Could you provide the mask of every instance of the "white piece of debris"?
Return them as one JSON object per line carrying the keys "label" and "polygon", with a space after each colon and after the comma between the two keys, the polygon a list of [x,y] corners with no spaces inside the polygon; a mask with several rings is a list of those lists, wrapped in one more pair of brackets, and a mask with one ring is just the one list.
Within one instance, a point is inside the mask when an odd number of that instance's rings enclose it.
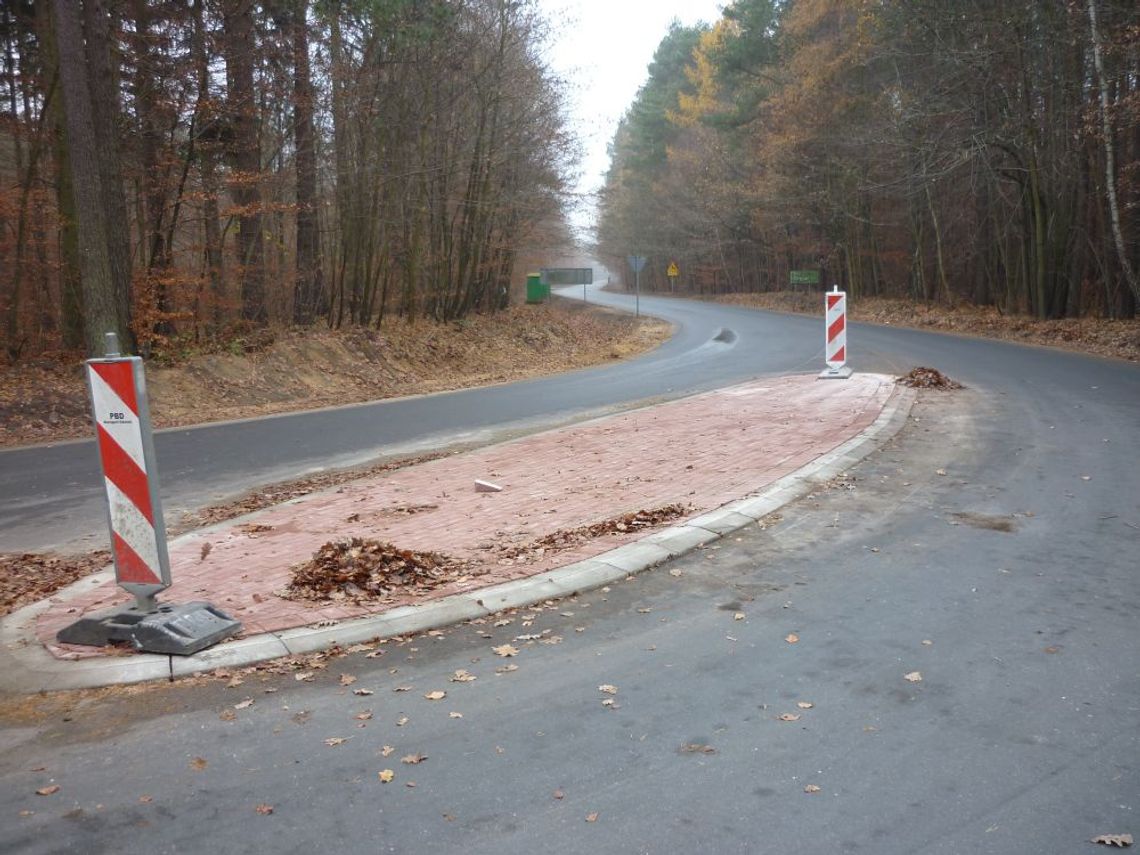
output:
{"label": "white piece of debris", "polygon": [[475,488],[477,492],[501,492],[503,488],[500,486],[488,481],[476,479],[475,482]]}

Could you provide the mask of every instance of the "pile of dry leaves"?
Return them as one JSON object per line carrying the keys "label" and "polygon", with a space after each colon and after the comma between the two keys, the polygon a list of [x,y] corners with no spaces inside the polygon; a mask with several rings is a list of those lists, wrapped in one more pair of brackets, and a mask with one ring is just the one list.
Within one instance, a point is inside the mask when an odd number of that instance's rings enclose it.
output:
{"label": "pile of dry leaves", "polygon": [[110,563],[111,557],[109,551],[96,551],[80,555],[33,554],[26,553],[0,554],[0,615],[8,614],[25,605],[42,599],[77,580],[101,569]]}
{"label": "pile of dry leaves", "polygon": [[965,388],[962,385],[951,379],[936,369],[920,366],[913,369],[905,375],[896,379],[897,383],[914,388],[948,390]]}
{"label": "pile of dry leaves", "polygon": [[653,509],[644,509],[573,529],[556,531],[524,545],[505,545],[498,547],[497,551],[504,560],[536,555],[573,548],[586,541],[608,535],[616,535],[638,532],[689,515],[692,507],[679,502]]}
{"label": "pile of dry leaves", "polygon": [[288,599],[321,601],[344,600],[385,599],[401,593],[422,593],[461,579],[466,568],[464,562],[435,553],[400,549],[389,543],[363,538],[352,538],[326,543],[318,549],[311,560],[292,568],[292,579],[282,595]]}

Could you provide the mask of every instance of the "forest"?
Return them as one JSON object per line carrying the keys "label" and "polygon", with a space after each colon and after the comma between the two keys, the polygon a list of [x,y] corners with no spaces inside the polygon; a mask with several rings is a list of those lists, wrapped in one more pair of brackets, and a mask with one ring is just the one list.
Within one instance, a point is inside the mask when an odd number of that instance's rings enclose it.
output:
{"label": "forest", "polygon": [[[598,228],[599,255],[617,272],[632,253],[649,258],[640,287],[708,294],[790,290],[793,282],[842,287],[854,296],[882,296],[953,305],[967,303],[1040,318],[1081,317],[1134,318],[1140,293],[1140,5],[1125,0],[734,0],[713,26],[673,26],[656,51],[647,79],[613,139]],[[665,280],[671,262],[680,269],[674,283]]]}
{"label": "forest", "polygon": [[536,241],[565,239],[562,200],[575,147],[563,121],[563,85],[541,60],[545,25],[533,0],[6,0],[0,4],[0,342],[10,362],[53,351],[102,355],[104,332],[116,332],[129,353],[250,340],[272,325],[378,326],[390,318],[453,320],[506,306],[521,251]]}

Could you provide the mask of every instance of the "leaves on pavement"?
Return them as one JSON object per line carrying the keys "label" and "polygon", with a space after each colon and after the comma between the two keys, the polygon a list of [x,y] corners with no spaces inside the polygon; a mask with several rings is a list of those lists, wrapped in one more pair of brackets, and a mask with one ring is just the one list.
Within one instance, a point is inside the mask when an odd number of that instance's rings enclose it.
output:
{"label": "leaves on pavement", "polygon": [[1108,834],[1106,835],[1099,835],[1091,839],[1090,842],[1103,845],[1122,848],[1131,846],[1134,842],[1131,834]]}
{"label": "leaves on pavement", "polygon": [[283,595],[287,599],[323,601],[381,599],[408,592],[423,593],[458,579],[466,570],[464,562],[440,554],[403,549],[379,540],[355,537],[324,543],[314,554],[311,560],[291,568],[292,577]]}
{"label": "leaves on pavement", "polygon": [[430,701],[440,700],[446,697],[446,692],[441,690],[433,690],[425,694],[424,698]]}
{"label": "leaves on pavement", "polygon": [[53,785],[55,784],[40,788],[34,791],[36,794],[42,796],[48,796],[53,795],[61,789],[59,785]]}
{"label": "leaves on pavement", "polygon": [[910,682],[914,683],[921,682],[923,679],[922,675],[920,671],[914,671],[904,675],[904,679]]}
{"label": "leaves on pavement", "polygon": [[937,369],[926,367],[915,367],[905,375],[897,378],[895,382],[912,388],[947,390],[961,389],[965,388],[959,383],[952,380]]}
{"label": "leaves on pavement", "polygon": [[519,649],[510,644],[504,644],[492,648],[493,652],[500,657],[510,657],[517,656],[519,652]]}
{"label": "leaves on pavement", "polygon": [[383,783],[389,783],[393,781],[395,777],[395,772],[390,769],[384,769],[378,773],[379,780]]}

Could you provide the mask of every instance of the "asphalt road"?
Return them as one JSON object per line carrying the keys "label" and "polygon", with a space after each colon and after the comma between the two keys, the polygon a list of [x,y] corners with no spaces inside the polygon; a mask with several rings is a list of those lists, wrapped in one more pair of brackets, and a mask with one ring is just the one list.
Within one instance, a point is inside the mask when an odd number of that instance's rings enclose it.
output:
{"label": "asphalt road", "polygon": [[[676,336],[654,351],[632,361],[532,381],[245,421],[157,432],[154,438],[167,523],[176,522],[182,513],[233,497],[259,485],[281,481],[323,469],[356,465],[381,457],[470,442],[484,442],[508,432],[550,426],[647,400],[671,398],[766,374],[822,368],[822,334],[817,323],[805,318],[786,318],[708,304],[643,299],[643,309],[678,325]],[[0,452],[0,470],[5,488],[0,497],[0,551],[101,548],[107,539],[104,501],[94,442],[88,441]],[[633,301],[595,291],[589,299],[614,303]],[[566,289],[577,297],[581,289]]]}
{"label": "asphalt road", "polygon": [[[855,370],[901,371],[917,363],[939,368],[970,387],[959,393],[922,395],[904,432],[837,482],[789,506],[775,519],[617,586],[484,624],[387,644],[377,659],[353,652],[301,683],[291,675],[251,675],[233,689],[218,681],[48,700],[7,708],[0,721],[0,851],[347,852],[1073,853],[1097,851],[1096,834],[1140,834],[1140,459],[1133,449],[1140,422],[1140,366],[1000,343],[856,325],[850,336]],[[662,381],[629,381],[648,395],[723,381],[808,366],[820,349],[803,337],[819,326],[803,319],[698,306],[683,335],[706,343],[712,326],[734,330],[735,340],[682,385],[680,358]],[[654,314],[691,311],[681,303],[641,301]],[[508,660],[491,649],[508,642],[520,651]],[[33,792],[54,782],[61,790],[47,797]],[[451,682],[460,668],[478,679]]]}

